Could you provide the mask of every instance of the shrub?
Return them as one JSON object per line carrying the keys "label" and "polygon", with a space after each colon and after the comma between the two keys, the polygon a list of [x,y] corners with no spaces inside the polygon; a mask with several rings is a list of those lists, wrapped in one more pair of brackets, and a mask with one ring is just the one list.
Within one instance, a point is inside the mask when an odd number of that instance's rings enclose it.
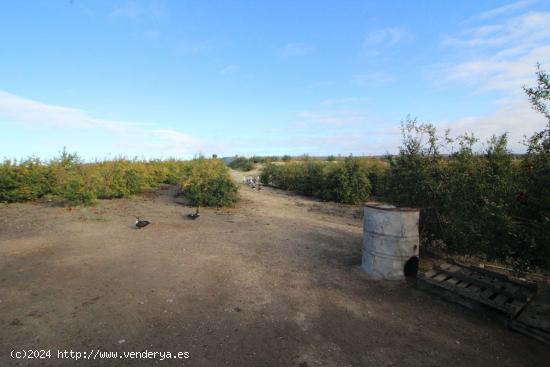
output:
{"label": "shrub", "polygon": [[96,202],[97,196],[92,187],[86,184],[82,175],[75,174],[71,174],[68,180],[60,184],[59,189],[60,195],[65,199],[72,205],[90,205]]}
{"label": "shrub", "polygon": [[444,177],[441,162],[442,158],[439,152],[441,138],[437,134],[435,127],[430,124],[419,124],[416,119],[408,117],[402,124],[403,145],[399,149],[399,154],[394,157],[389,157],[390,170],[388,180],[388,198],[403,205],[410,205],[426,207],[434,205],[440,200],[437,188]]}
{"label": "shrub", "polygon": [[368,200],[371,188],[367,170],[358,159],[348,157],[340,164],[334,166],[327,174],[325,187],[323,191],[323,198],[337,202],[353,204]]}
{"label": "shrub", "polygon": [[260,182],[264,185],[273,185],[273,183],[274,177],[276,173],[274,172],[277,170],[277,166],[271,162],[267,162],[263,167],[260,173]]}
{"label": "shrub", "polygon": [[499,137],[493,137],[487,142],[488,146],[484,153],[478,155],[473,153],[471,148],[463,145],[456,154],[452,155],[446,167],[446,181],[441,183],[442,198],[438,209],[443,217],[443,231],[440,237],[451,251],[461,253],[481,255],[491,259],[499,259],[507,262],[511,250],[515,245],[513,234],[515,230],[511,216],[516,193],[518,189],[516,177],[517,173],[513,165],[512,158],[507,149],[507,143],[506,134]]}
{"label": "shrub", "polygon": [[232,162],[228,165],[233,169],[235,169],[241,171],[249,171],[253,169],[254,167],[254,162],[250,159],[248,159],[244,157],[235,157]]}
{"label": "shrub", "polygon": [[[549,161],[536,163],[541,170],[535,173],[534,162],[545,159],[540,150],[526,155],[522,162],[517,162],[507,148],[507,135],[492,137],[487,143],[487,147],[482,153],[474,153],[473,146],[477,140],[471,135],[465,135],[453,140],[448,138],[448,133],[440,137],[432,125],[420,124],[410,118],[403,126],[403,144],[398,155],[390,159],[388,199],[399,205],[408,205],[421,208],[421,239],[425,245],[442,244],[447,251],[484,257],[491,260],[499,260],[520,269],[550,268],[548,240],[550,229],[547,225],[550,212],[549,198],[550,176]],[[458,143],[458,149],[452,148],[455,152],[447,157],[439,153],[439,148]]]}
{"label": "shrub", "polygon": [[523,267],[534,266],[550,270],[550,113],[549,109],[550,97],[550,75],[537,65],[537,86],[524,89],[534,109],[541,113],[547,120],[546,126],[540,131],[532,135],[527,142],[527,153],[521,162],[520,169],[522,181],[522,190],[516,194],[516,207],[514,220],[517,222],[518,232],[517,238],[518,248],[511,256],[520,261]]}
{"label": "shrub", "polygon": [[377,197],[382,197],[387,194],[388,178],[388,174],[389,166],[387,160],[383,160],[378,158],[360,158],[360,160],[364,166],[368,173],[368,177],[371,185],[371,195]]}
{"label": "shrub", "polygon": [[263,184],[269,184],[285,190],[293,190],[305,195],[318,197],[327,200],[331,200],[344,203],[355,203],[367,200],[370,192],[370,184],[366,167],[358,160],[351,157],[335,164],[316,161],[309,159],[305,161],[288,163],[283,165],[267,164],[263,167],[260,177]]}
{"label": "shrub", "polygon": [[258,163],[265,163],[267,158],[258,156],[254,156],[250,158],[250,161],[255,164]]}
{"label": "shrub", "polygon": [[200,206],[226,206],[234,204],[238,199],[238,189],[231,179],[229,172],[223,161],[216,159],[208,159],[200,158],[189,162],[186,166],[184,174],[180,184],[181,188],[181,193],[195,205]]}
{"label": "shrub", "polygon": [[68,153],[64,148],[58,157],[48,162],[43,162],[33,157],[19,162],[7,160],[0,164],[0,201],[9,202],[32,200],[48,195],[65,200],[74,205],[90,205],[97,199],[109,199],[123,197],[139,193],[164,183],[179,183],[183,174],[185,162],[173,160],[163,161],[132,161],[122,158],[110,161],[83,163],[77,155]]}
{"label": "shrub", "polygon": [[281,160],[282,159],[278,156],[268,156],[264,158],[264,163],[273,162],[277,162]]}
{"label": "shrub", "polygon": [[42,197],[48,194],[55,181],[55,178],[50,167],[36,158],[30,158],[21,162],[5,160],[0,166],[0,201],[9,202],[32,200]]}

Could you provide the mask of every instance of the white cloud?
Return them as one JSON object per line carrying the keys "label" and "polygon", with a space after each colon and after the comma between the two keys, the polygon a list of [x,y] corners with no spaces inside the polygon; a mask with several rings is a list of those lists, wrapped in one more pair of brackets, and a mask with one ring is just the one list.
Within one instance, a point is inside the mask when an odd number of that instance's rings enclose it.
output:
{"label": "white cloud", "polygon": [[115,146],[133,147],[144,153],[140,148],[145,148],[151,155],[179,154],[189,156],[201,151],[210,151],[213,147],[190,135],[174,130],[160,128],[155,125],[150,125],[96,118],[84,111],[78,109],[47,104],[20,97],[4,91],[0,90],[0,124],[13,125],[21,125],[42,128],[52,127],[61,131],[90,130],[96,132],[102,132],[121,141]]}
{"label": "white cloud", "polygon": [[465,117],[455,121],[449,122],[443,122],[436,124],[443,129],[451,128],[451,133],[455,136],[469,132],[473,132],[480,140],[479,144],[483,143],[494,134],[499,135],[504,133],[508,133],[509,141],[509,148],[516,152],[521,152],[525,151],[525,147],[523,143],[525,136],[530,137],[534,131],[539,131],[545,126],[546,122],[543,116],[532,109],[527,100],[507,99],[503,99],[497,103],[498,105],[495,111],[485,116],[475,116]]}
{"label": "white cloud", "polygon": [[63,128],[90,128],[97,127],[115,132],[119,131],[123,131],[131,127],[132,124],[121,122],[92,118],[84,112],[77,109],[47,104],[23,98],[0,90],[0,115],[3,119],[29,125],[40,126],[51,126]]}
{"label": "white cloud", "polygon": [[522,14],[499,18],[500,16],[526,7],[533,2],[521,1],[480,14],[473,18],[478,20],[478,25],[468,24],[466,28],[457,35],[449,36],[443,39],[442,46],[455,51],[455,60],[444,68],[446,80],[468,86],[476,93],[499,92],[500,100],[495,101],[493,112],[483,116],[468,117],[443,125],[461,133],[472,130],[482,141],[494,134],[509,132],[510,145],[514,151],[524,151],[525,147],[521,143],[524,135],[529,136],[544,127],[544,118],[532,110],[522,89],[523,85],[534,85],[535,79],[536,63],[541,63],[546,70],[550,64],[550,12],[542,12],[526,11]]}
{"label": "white cloud", "polygon": [[445,45],[463,47],[520,47],[525,50],[548,41],[550,36],[550,12],[529,12],[510,18],[500,23],[486,24],[481,25],[464,30],[460,35],[444,38],[443,43]]}
{"label": "white cloud", "polygon": [[446,37],[442,45],[453,47],[459,52],[468,55],[466,59],[454,64],[446,70],[448,79],[454,81],[464,82],[479,90],[498,90],[513,94],[522,94],[522,85],[531,83],[534,79],[535,66],[538,61],[544,66],[550,64],[550,12],[528,12],[499,23],[485,24],[464,30],[459,36]]}
{"label": "white cloud", "polygon": [[306,43],[288,43],[281,47],[278,51],[279,56],[286,58],[292,57],[303,56],[309,53],[314,50],[314,46],[310,44]]}
{"label": "white cloud", "polygon": [[412,39],[412,35],[409,31],[404,28],[400,27],[390,27],[372,31],[367,34],[364,39],[363,44],[365,47],[382,46],[380,45],[388,46],[392,46],[396,44],[404,41],[408,41]]}
{"label": "white cloud", "polygon": [[500,54],[484,59],[478,59],[461,63],[453,67],[449,72],[449,79],[454,80],[462,81],[481,90],[497,90],[504,91],[511,94],[523,94],[522,87],[524,85],[533,84],[535,79],[535,66],[537,62],[547,65],[550,61],[550,45],[533,48],[527,53],[517,57],[507,57]]}
{"label": "white cloud", "polygon": [[474,19],[488,19],[496,17],[504,14],[513,12],[524,8],[534,3],[536,0],[521,0],[515,2],[504,5],[500,7],[489,10],[475,16]]}

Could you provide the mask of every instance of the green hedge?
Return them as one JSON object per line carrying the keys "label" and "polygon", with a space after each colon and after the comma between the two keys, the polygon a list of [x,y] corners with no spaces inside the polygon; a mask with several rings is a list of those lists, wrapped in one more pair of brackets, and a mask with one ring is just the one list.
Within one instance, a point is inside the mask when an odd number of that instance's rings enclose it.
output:
{"label": "green hedge", "polygon": [[[448,252],[480,256],[490,260],[498,260],[519,269],[550,269],[550,166],[548,153],[529,154],[518,160],[508,151],[506,135],[492,137],[485,145],[484,151],[477,153],[472,149],[477,140],[471,135],[461,136],[454,141],[444,136],[439,136],[433,125],[421,124],[409,119],[403,126],[403,144],[398,155],[391,158],[386,199],[399,205],[421,207],[421,238],[425,246],[435,246]],[[444,147],[453,154],[443,155],[438,151]]]}
{"label": "green hedge", "polygon": [[[236,189],[229,178],[227,169],[220,160],[202,160],[200,166],[216,167],[213,171],[196,170],[197,161],[159,160],[144,161],[121,159],[88,163],[82,162],[77,155],[63,151],[58,158],[45,162],[33,157],[19,162],[6,160],[0,164],[0,202],[16,202],[32,200],[47,196],[64,200],[73,205],[89,205],[100,199],[110,199],[126,197],[155,188],[162,184],[177,184],[194,181],[193,175],[200,175],[201,180],[208,179],[213,188],[208,190],[199,200],[194,189],[184,190],[194,202],[198,200],[203,205],[228,205],[236,200]],[[208,178],[210,174],[214,175],[212,179]]]}
{"label": "green hedge", "polygon": [[233,169],[235,169],[241,171],[249,171],[253,169],[254,167],[254,163],[255,163],[253,159],[249,159],[244,157],[236,157],[227,165]]}
{"label": "green hedge", "polygon": [[203,206],[226,206],[234,204],[238,199],[238,189],[231,179],[229,171],[224,162],[218,159],[206,159],[200,158],[192,161],[186,165],[182,179],[180,183],[181,187],[181,191],[184,196],[191,200],[194,205]]}
{"label": "green hedge", "polygon": [[305,195],[318,197],[324,200],[329,200],[344,203],[359,203],[368,199],[371,187],[366,167],[360,160],[349,157],[341,162],[321,162],[309,160],[299,162],[295,161],[282,165],[278,165],[270,163],[266,164],[262,170],[260,177],[262,183],[271,185],[283,189],[296,191]]}

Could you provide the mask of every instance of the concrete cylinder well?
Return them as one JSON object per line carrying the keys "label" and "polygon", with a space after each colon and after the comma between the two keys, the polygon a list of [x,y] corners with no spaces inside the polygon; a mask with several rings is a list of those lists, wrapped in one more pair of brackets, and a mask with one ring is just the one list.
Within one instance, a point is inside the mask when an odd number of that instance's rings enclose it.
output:
{"label": "concrete cylinder well", "polygon": [[418,263],[419,247],[419,233],[418,229],[419,213],[418,209],[400,208],[394,206],[381,204],[366,205],[364,209],[363,238],[363,247],[362,268],[371,276],[376,279],[399,280],[405,277],[405,267],[410,273],[411,263],[415,272]]}

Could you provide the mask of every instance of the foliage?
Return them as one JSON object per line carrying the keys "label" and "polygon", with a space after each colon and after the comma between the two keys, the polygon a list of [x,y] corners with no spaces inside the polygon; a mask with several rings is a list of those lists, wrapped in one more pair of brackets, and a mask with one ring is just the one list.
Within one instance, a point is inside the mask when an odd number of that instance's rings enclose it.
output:
{"label": "foliage", "polygon": [[323,197],[325,199],[343,203],[356,203],[366,201],[370,194],[371,186],[367,171],[360,161],[351,157],[346,157],[344,162],[336,165],[329,166],[330,168],[326,177],[324,188]]}
{"label": "foliage", "polygon": [[41,197],[49,193],[49,189],[52,185],[55,179],[51,169],[43,164],[38,158],[30,158],[21,162],[5,160],[0,166],[0,201],[9,202],[31,200],[38,197]]}
{"label": "foliage", "polygon": [[367,170],[360,160],[349,157],[342,162],[334,163],[319,162],[309,159],[299,162],[292,162],[282,165],[266,164],[262,170],[260,177],[262,183],[272,185],[282,189],[297,191],[305,195],[318,197],[325,200],[331,200],[346,203],[356,203],[367,200],[370,192],[370,184]]}
{"label": "foliage", "polygon": [[223,161],[216,159],[206,159],[200,158],[192,161],[187,164],[180,184],[182,194],[186,197],[191,200],[194,205],[203,206],[224,206],[231,205],[238,200],[238,189],[231,179],[229,172]]}
{"label": "foliage", "polygon": [[388,182],[388,175],[389,165],[387,159],[385,160],[378,158],[370,158],[364,157],[362,158],[358,158],[368,173],[368,177],[371,185],[371,196],[378,197],[382,197],[386,195],[387,188]]}
{"label": "foliage", "polygon": [[[65,200],[72,205],[91,205],[98,199],[110,199],[126,197],[155,188],[162,184],[180,184],[185,174],[194,174],[186,167],[191,163],[174,160],[160,160],[142,161],[120,158],[109,161],[99,161],[87,163],[82,162],[76,154],[70,154],[64,149],[58,157],[48,162],[42,161],[36,158],[30,158],[19,162],[6,160],[0,164],[0,202],[13,202],[33,200],[46,196]],[[216,199],[210,200],[216,204],[221,203],[219,190],[230,192],[232,191],[218,187],[215,193]],[[225,201],[232,203],[233,199]]]}
{"label": "foliage", "polygon": [[518,241],[521,245],[520,259],[527,263],[550,270],[550,113],[548,108],[550,101],[550,75],[538,66],[537,71],[537,86],[533,88],[524,88],[534,108],[545,116],[547,121],[546,126],[540,131],[532,135],[527,142],[527,153],[521,164],[521,174],[523,189],[519,194],[516,201],[518,205],[516,219],[519,225]]}
{"label": "foliage", "polygon": [[254,164],[255,162],[251,159],[249,159],[244,157],[240,157],[236,156],[229,164],[229,167],[241,171],[249,171],[253,169],[254,168]]}
{"label": "foliage", "polygon": [[[390,158],[387,198],[399,205],[407,205],[421,208],[421,237],[425,245],[442,244],[447,251],[456,253],[481,256],[493,260],[499,260],[518,268],[550,268],[548,248],[548,227],[544,227],[548,220],[548,201],[544,202],[549,194],[550,181],[539,172],[529,176],[528,171],[533,165],[530,160],[541,160],[542,154],[529,154],[521,161],[517,161],[507,149],[507,135],[494,136],[486,142],[485,150],[477,154],[473,148],[478,139],[468,134],[450,140],[448,133],[439,136],[434,126],[420,123],[410,118],[402,125],[403,143],[398,156]],[[439,152],[442,147],[452,152],[448,157]]]}

